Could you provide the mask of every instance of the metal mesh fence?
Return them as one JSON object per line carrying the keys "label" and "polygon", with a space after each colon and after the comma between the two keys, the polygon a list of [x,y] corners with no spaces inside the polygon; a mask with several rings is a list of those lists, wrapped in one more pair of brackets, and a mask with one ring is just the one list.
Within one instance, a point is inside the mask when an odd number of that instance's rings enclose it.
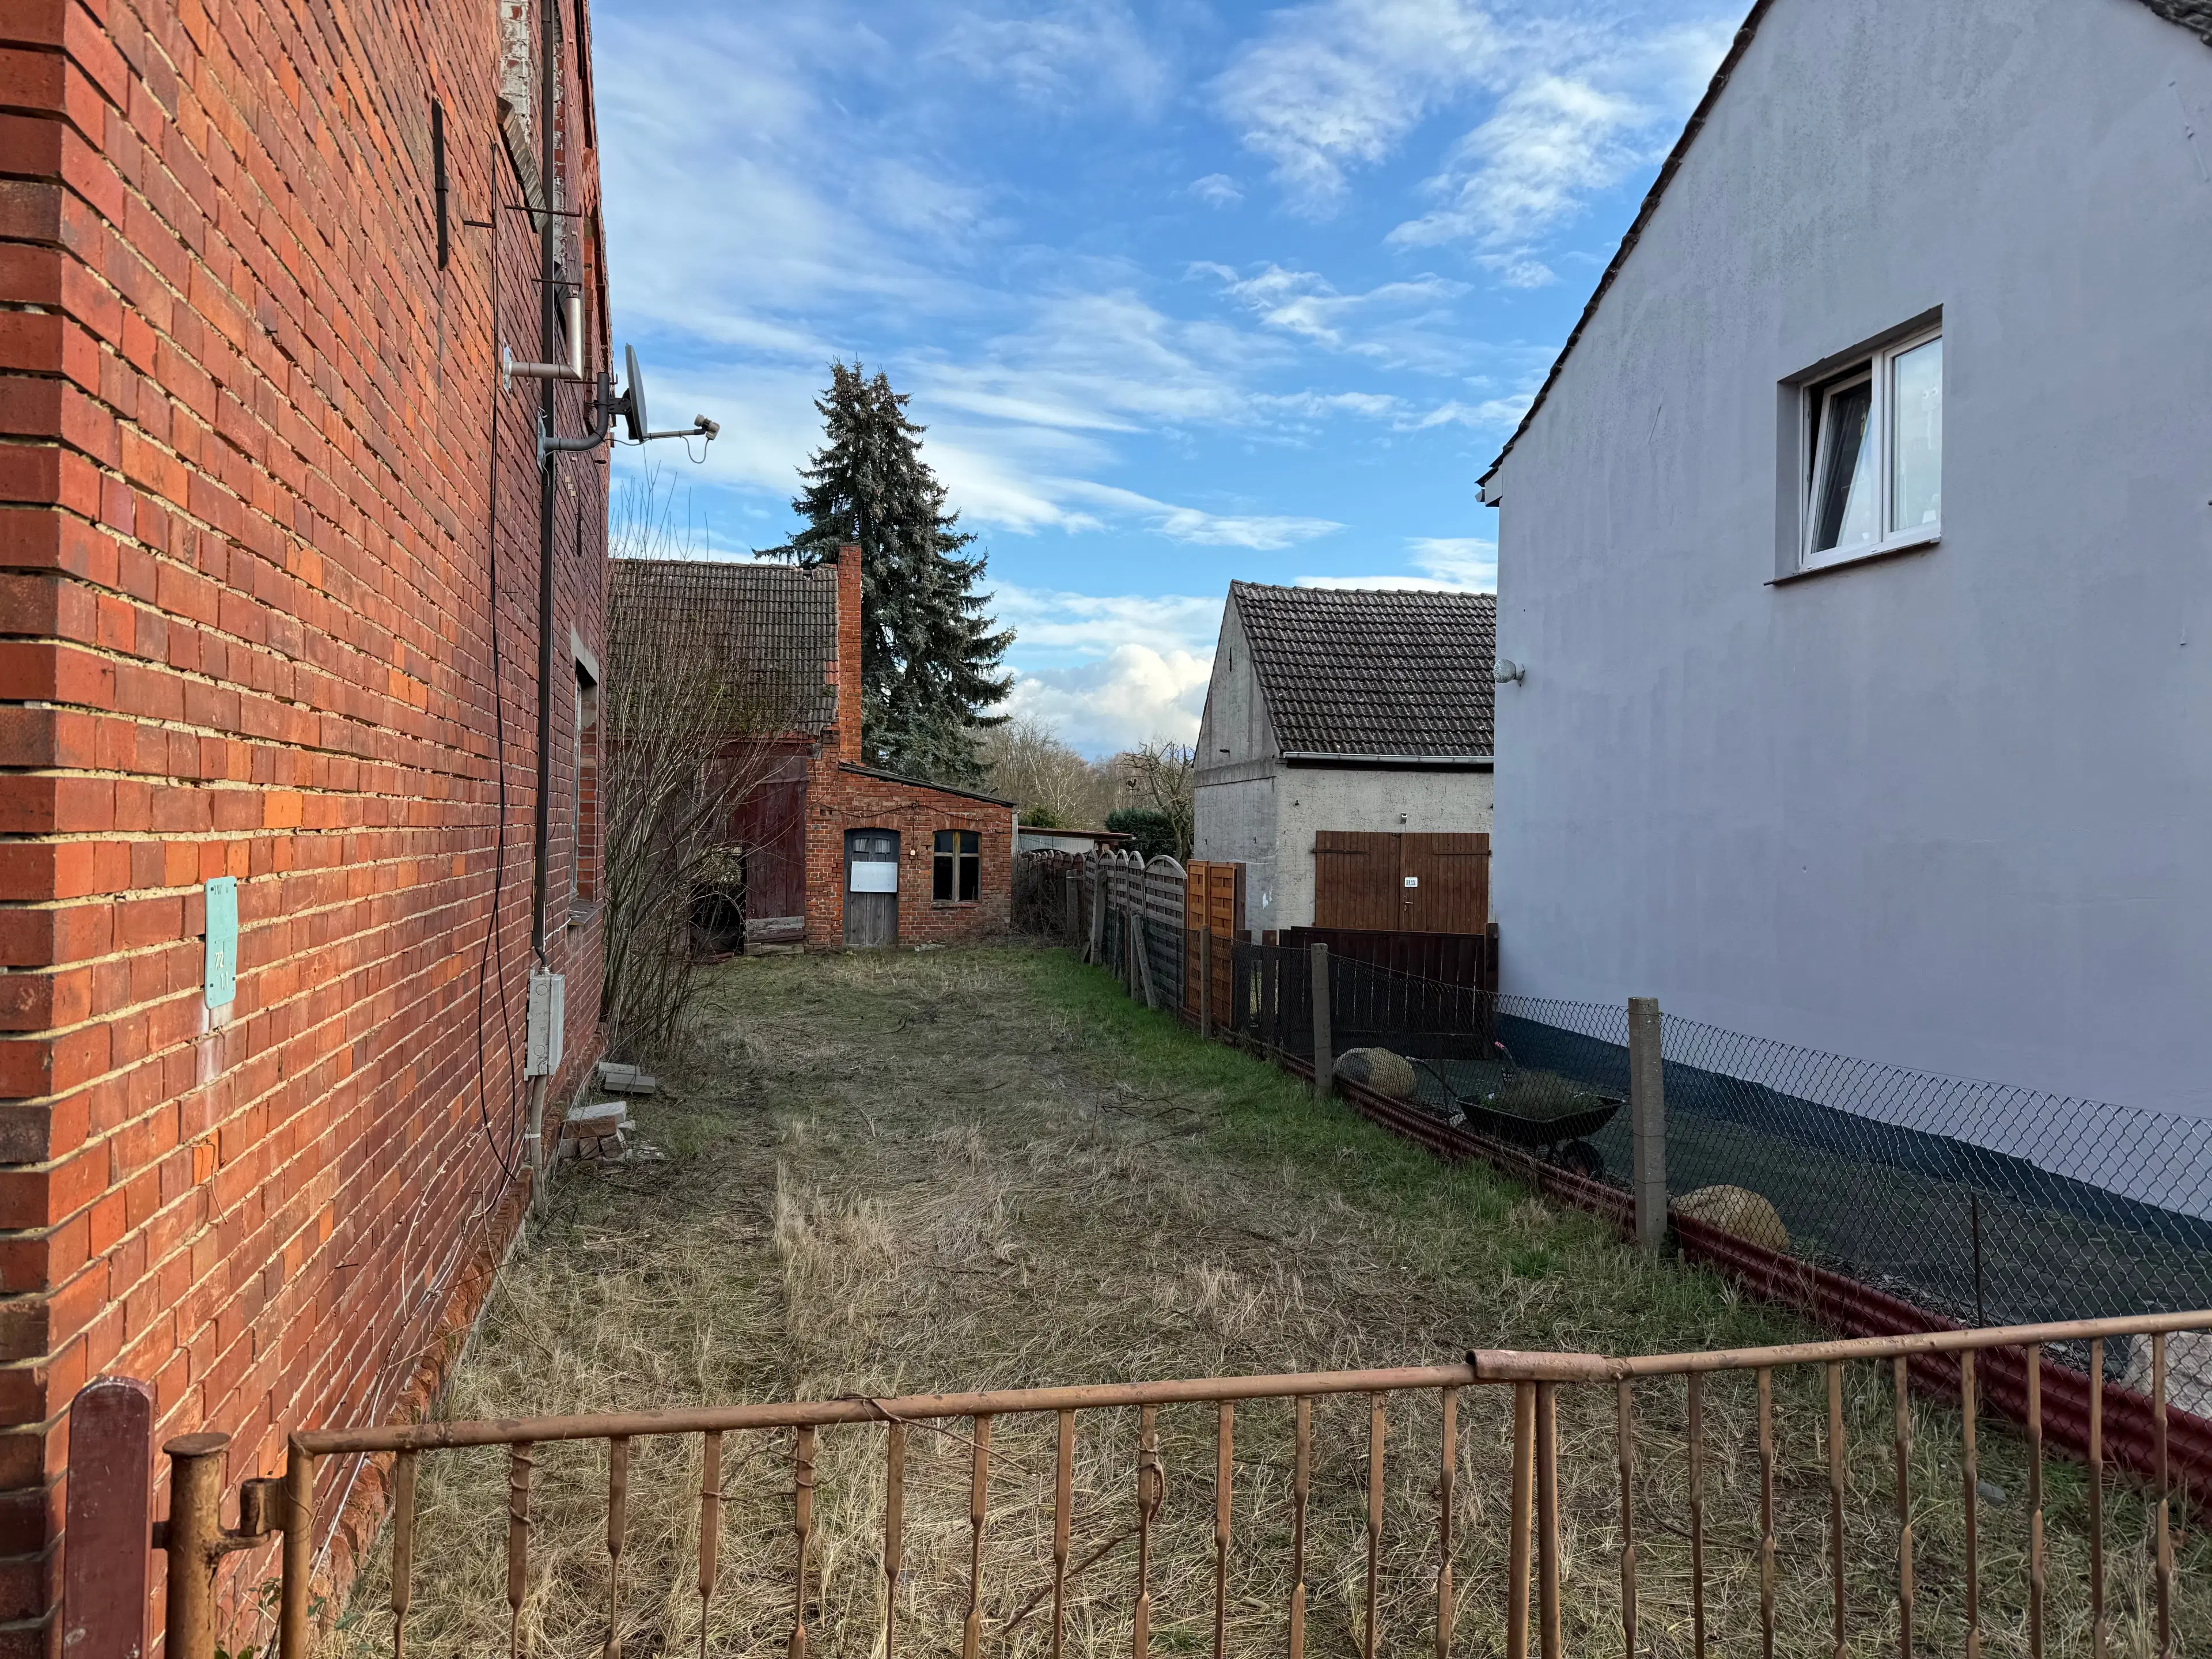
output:
{"label": "metal mesh fence", "polygon": [[[1741,1187],[1766,1200],[1786,1230],[1791,1251],[1945,1315],[1978,1324],[2045,1321],[2212,1305],[2212,1123],[1848,1059],[1669,1017],[1662,1020],[1668,1190],[1676,1200],[1715,1186]],[[1333,957],[1329,963],[1333,1051],[1382,1047],[1411,1060],[1418,1103],[1470,1128],[1625,1187],[1632,1173],[1626,1007],[1499,995]],[[1239,944],[1231,1022],[1249,1041],[1310,1060],[1314,1044],[1310,963],[1305,951]]]}

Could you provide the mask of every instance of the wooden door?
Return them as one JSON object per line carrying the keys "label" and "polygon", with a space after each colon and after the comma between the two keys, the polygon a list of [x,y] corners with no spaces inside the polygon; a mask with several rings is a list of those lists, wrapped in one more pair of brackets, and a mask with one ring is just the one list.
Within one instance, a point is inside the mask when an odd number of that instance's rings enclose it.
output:
{"label": "wooden door", "polygon": [[803,776],[795,779],[771,778],[748,792],[733,813],[730,837],[744,850],[745,902],[749,922],[805,917],[805,783]]}
{"label": "wooden door", "polygon": [[1401,927],[1401,836],[1393,833],[1316,830],[1313,852],[1315,894],[1314,927],[1329,928],[1394,930]]}
{"label": "wooden door", "polygon": [[1408,932],[1476,934],[1485,932],[1488,921],[1489,836],[1486,833],[1408,833],[1400,836],[1401,928]]}
{"label": "wooden door", "polygon": [[848,945],[860,949],[896,945],[898,933],[899,835],[895,831],[873,830],[848,831],[846,837],[846,872],[843,939]]}

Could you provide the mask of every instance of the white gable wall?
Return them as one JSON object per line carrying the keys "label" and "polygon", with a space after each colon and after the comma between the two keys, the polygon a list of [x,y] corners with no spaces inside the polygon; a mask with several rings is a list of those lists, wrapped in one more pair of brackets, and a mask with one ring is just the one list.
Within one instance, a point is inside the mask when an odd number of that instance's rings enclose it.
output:
{"label": "white gable wall", "polygon": [[1275,888],[1278,845],[1277,748],[1261,691],[1233,599],[1226,601],[1201,722],[1194,782],[1194,856],[1199,860],[1243,862],[1246,871],[1248,927],[1256,929],[1276,926],[1261,900]]}
{"label": "white gable wall", "polygon": [[[2212,1111],[2203,1034],[2212,999],[2212,48],[2126,0],[1778,0],[1549,398],[1503,465],[1498,653],[1528,666],[1525,684],[1500,688],[1493,896],[1510,990],[1600,1001],[1655,994],[1671,1012],[1857,1056],[2158,1107]],[[1778,586],[1784,380],[1940,306],[1945,337],[1943,543],[1933,551]]]}

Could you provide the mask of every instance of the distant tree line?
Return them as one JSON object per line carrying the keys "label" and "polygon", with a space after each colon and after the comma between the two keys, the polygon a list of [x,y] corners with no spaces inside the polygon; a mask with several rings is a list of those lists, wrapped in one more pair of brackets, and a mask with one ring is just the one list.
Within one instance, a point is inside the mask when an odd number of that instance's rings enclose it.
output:
{"label": "distant tree line", "polygon": [[1024,823],[1031,826],[1114,830],[1130,834],[1146,857],[1164,854],[1187,860],[1192,846],[1194,750],[1186,745],[1152,741],[1096,761],[1085,757],[1040,720],[1017,716],[981,732],[976,746],[984,788],[1018,803]]}

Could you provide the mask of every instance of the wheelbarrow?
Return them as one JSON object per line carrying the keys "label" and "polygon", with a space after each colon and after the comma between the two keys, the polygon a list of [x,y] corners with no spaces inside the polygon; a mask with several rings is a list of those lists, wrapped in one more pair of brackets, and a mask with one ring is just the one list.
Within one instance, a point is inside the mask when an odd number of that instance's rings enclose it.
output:
{"label": "wheelbarrow", "polygon": [[[1519,1066],[1504,1043],[1492,1042],[1497,1074],[1473,1088],[1461,1088],[1434,1064],[1416,1058],[1411,1062],[1432,1078],[1443,1100],[1443,1115],[1449,1123],[1510,1145],[1538,1152],[1548,1162],[1593,1178],[1603,1175],[1605,1165],[1601,1152],[1586,1139],[1608,1123],[1626,1103],[1624,1098],[1573,1084],[1553,1073],[1528,1071]],[[1516,1109],[1517,1103],[1543,1093],[1542,1085],[1530,1086],[1540,1078],[1549,1078],[1567,1097],[1556,1103],[1559,1109],[1537,1114]]]}

